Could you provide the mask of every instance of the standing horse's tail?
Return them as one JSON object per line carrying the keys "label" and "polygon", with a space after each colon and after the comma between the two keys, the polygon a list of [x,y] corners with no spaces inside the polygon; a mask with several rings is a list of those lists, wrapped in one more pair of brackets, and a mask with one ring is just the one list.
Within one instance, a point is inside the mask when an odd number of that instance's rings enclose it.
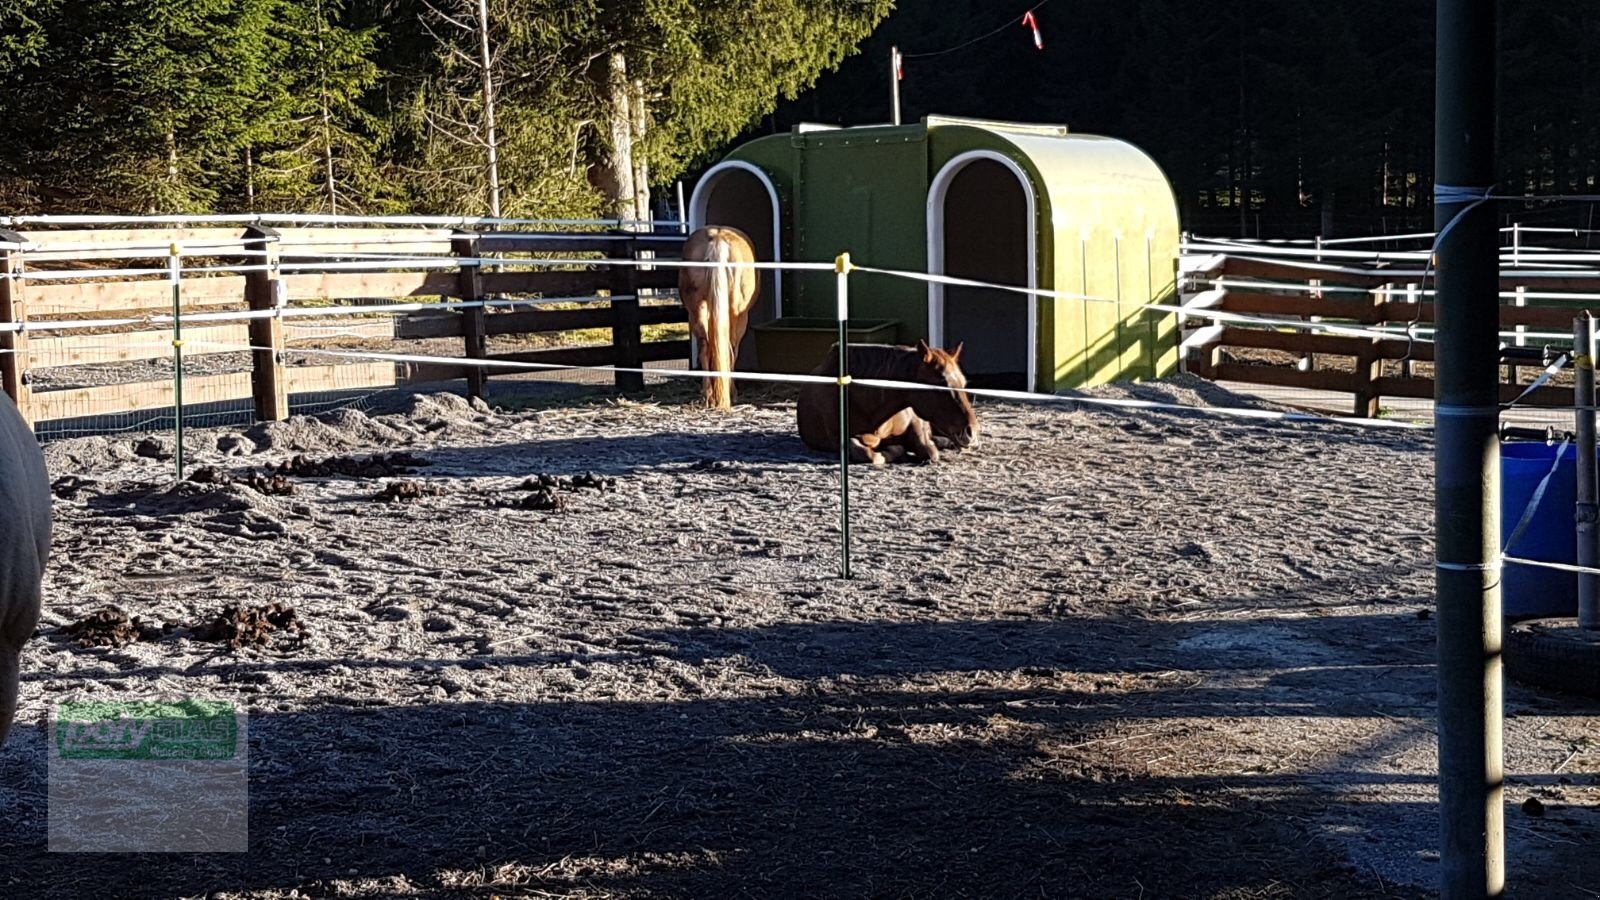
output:
{"label": "standing horse's tail", "polygon": [[[712,239],[713,259],[711,293],[709,308],[709,324],[705,354],[709,369],[714,372],[732,372],[734,364],[734,357],[731,327],[733,302],[732,293],[736,283],[737,271],[732,265],[732,245],[727,238],[719,236]],[[705,399],[710,407],[724,409],[731,408],[733,392],[731,377],[716,377],[707,379],[705,386]]]}

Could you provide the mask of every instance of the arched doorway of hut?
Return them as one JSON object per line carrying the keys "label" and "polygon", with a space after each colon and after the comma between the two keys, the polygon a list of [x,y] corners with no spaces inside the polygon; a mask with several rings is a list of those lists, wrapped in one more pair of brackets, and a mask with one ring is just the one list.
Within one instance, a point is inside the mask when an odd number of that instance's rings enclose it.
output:
{"label": "arched doorway of hut", "polygon": [[[779,198],[771,179],[757,167],[742,161],[725,161],[708,170],[695,187],[689,205],[689,226],[691,231],[707,225],[728,226],[744,232],[754,244],[757,259],[763,261],[781,261]],[[775,270],[761,270],[759,299],[749,316],[749,326],[767,323],[782,316],[783,274]],[[737,370],[759,371],[755,341],[747,337],[740,347]]]}
{"label": "arched doorway of hut", "polygon": [[[957,156],[941,169],[932,182],[928,201],[929,271],[996,284],[1037,287],[1036,202],[1032,185],[1025,171],[1013,160],[997,152],[979,150]],[[1016,292],[930,283],[928,329],[932,343],[948,347],[964,343],[962,364],[972,386],[1033,391],[1037,360],[1037,299]]]}

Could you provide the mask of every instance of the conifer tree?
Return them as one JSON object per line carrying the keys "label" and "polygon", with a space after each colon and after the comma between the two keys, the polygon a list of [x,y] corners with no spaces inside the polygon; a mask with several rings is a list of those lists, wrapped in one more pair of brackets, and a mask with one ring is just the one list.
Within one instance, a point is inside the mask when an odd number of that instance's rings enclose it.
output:
{"label": "conifer tree", "polygon": [[217,206],[221,186],[232,178],[244,150],[271,123],[260,118],[262,97],[271,93],[279,44],[273,26],[282,9],[281,0],[81,0],[59,7],[45,25],[48,45],[40,55],[34,113],[35,134],[49,134],[49,141],[31,151],[61,190],[86,195],[85,202],[107,211],[152,212],[204,211]]}
{"label": "conifer tree", "polygon": [[286,0],[275,31],[281,43],[279,56],[273,61],[274,82],[257,98],[261,121],[271,126],[256,130],[246,151],[242,197],[247,208],[271,211],[358,213],[389,209],[393,194],[383,177],[379,151],[384,123],[363,104],[381,74],[373,59],[378,35],[375,28],[349,28],[343,23],[343,0]]}

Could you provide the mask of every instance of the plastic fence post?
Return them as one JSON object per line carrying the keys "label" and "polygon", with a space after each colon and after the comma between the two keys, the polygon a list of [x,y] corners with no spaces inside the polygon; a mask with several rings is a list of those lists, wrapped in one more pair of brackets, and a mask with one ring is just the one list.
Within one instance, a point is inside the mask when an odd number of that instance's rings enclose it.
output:
{"label": "plastic fence post", "polygon": [[172,341],[174,364],[175,463],[178,482],[184,481],[184,423],[182,330],[181,315],[181,277],[182,273],[181,246],[174,242],[170,247],[169,268],[173,310]]}
{"label": "plastic fence post", "polygon": [[842,579],[851,580],[849,489],[849,448],[850,444],[849,415],[848,318],[849,314],[848,279],[853,266],[848,253],[841,253],[835,262],[838,315],[838,376],[840,479],[841,502],[840,509],[841,543],[840,574]]}

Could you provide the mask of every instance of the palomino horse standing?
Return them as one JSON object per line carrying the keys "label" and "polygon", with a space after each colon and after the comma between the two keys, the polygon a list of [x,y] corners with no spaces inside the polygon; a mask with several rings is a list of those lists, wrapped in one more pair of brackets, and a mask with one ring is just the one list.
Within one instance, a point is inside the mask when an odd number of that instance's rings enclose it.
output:
{"label": "palomino horse standing", "polygon": [[0,592],[0,746],[4,743],[18,706],[20,651],[37,626],[41,610],[41,583],[49,548],[51,524],[51,499],[43,457],[33,434],[9,397],[0,392]]}
{"label": "palomino horse standing", "polygon": [[[959,366],[960,344],[950,353],[919,340],[917,347],[868,344],[849,346],[849,362],[851,378],[901,381],[936,386],[942,390],[898,389],[854,386],[849,389],[852,461],[881,465],[910,453],[933,463],[939,460],[938,440],[944,439],[960,449],[974,445],[980,428],[966,391],[966,380]],[[798,426],[803,441],[812,449],[833,453],[839,449],[838,388],[832,385],[809,383],[802,387],[797,407]],[[838,348],[835,344],[826,362],[813,371],[813,375],[838,376]]]}
{"label": "palomino horse standing", "polygon": [[[698,344],[701,369],[705,371],[725,373],[733,371],[739,344],[745,335],[749,311],[757,299],[759,288],[758,274],[754,268],[731,265],[756,261],[753,244],[743,232],[730,227],[706,226],[689,235],[683,247],[682,257],[685,261],[715,263],[711,266],[686,267],[680,270],[679,289],[681,301],[687,312],[691,330]],[[733,394],[731,378],[720,377],[704,379],[704,396],[708,405],[717,408],[731,408]]]}

